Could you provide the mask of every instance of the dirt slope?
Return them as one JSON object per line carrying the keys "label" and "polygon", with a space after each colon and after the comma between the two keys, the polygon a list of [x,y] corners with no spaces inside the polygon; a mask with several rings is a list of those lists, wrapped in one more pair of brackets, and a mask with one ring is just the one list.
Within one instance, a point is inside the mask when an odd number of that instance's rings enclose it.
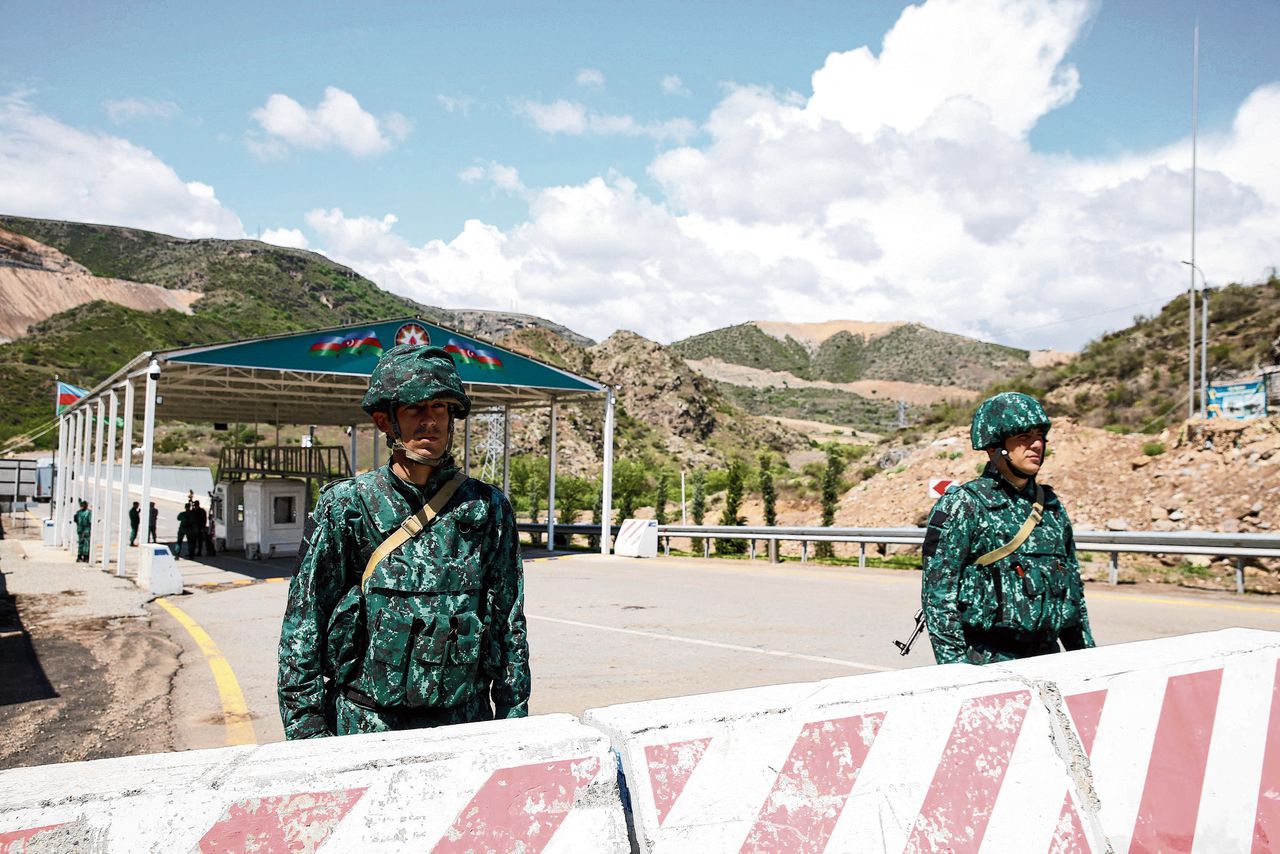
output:
{"label": "dirt slope", "polygon": [[190,305],[202,295],[196,291],[167,289],[153,285],[95,276],[86,269],[58,251],[28,238],[0,228],[0,342],[12,341],[25,335],[28,327],[62,311],[96,300],[103,300],[143,311],[176,310],[190,315]]}

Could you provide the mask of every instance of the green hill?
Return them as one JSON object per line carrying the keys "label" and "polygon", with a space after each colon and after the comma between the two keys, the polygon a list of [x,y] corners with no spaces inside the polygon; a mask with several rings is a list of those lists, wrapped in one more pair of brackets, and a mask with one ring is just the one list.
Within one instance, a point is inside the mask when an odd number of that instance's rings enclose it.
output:
{"label": "green hill", "polygon": [[804,379],[849,382],[866,379],[891,380],[975,389],[1028,368],[1028,351],[980,341],[914,324],[899,325],[886,333],[869,339],[846,331],[837,332],[811,348],[789,336],[779,340],[750,322],[707,332],[676,342],[670,346],[685,359],[715,358],[728,363],[769,370],[789,372]]}

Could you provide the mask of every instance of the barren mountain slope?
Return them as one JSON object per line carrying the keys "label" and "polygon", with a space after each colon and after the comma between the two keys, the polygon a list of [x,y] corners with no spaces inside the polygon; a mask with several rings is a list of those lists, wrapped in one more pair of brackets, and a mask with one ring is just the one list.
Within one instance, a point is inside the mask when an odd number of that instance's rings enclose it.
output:
{"label": "barren mountain slope", "polygon": [[191,304],[203,295],[191,290],[167,289],[153,285],[111,278],[98,277],[57,250],[4,229],[0,229],[0,342],[12,341],[25,335],[29,327],[58,313],[95,300],[101,300],[144,311],[175,310],[191,315]]}

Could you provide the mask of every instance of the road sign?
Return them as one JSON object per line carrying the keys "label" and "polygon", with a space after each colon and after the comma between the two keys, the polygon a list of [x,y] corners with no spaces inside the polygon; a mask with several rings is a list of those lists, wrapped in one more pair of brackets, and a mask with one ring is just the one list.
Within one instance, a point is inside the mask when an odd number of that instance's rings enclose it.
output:
{"label": "road sign", "polygon": [[929,496],[935,499],[942,496],[950,485],[954,484],[954,480],[949,478],[930,478],[929,483]]}

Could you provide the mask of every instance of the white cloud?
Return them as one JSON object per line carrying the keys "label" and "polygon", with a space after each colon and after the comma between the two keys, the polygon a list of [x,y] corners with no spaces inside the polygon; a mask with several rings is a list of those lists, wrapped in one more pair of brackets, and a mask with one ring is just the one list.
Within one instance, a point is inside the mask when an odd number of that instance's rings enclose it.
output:
{"label": "white cloud", "polygon": [[473,98],[457,96],[457,97],[444,94],[437,94],[436,99],[444,108],[448,113],[459,113],[465,116],[469,114],[471,106],[476,102]]}
{"label": "white cloud", "polygon": [[171,101],[158,101],[153,99],[132,97],[123,99],[106,101],[103,106],[112,122],[119,124],[135,119],[146,118],[154,118],[165,119],[177,116],[181,111],[178,105]]}
{"label": "white cloud", "polygon": [[642,123],[627,115],[616,115],[591,112],[582,104],[561,99],[549,103],[530,101],[523,101],[517,105],[517,112],[525,116],[536,127],[545,132],[555,134],[560,133],[575,136],[591,135],[598,136],[646,136],[659,141],[671,140],[683,142],[696,133],[696,127],[689,119],[679,118],[651,123]]}
{"label": "white cloud", "polygon": [[[408,297],[440,305],[507,308],[513,303],[598,338],[624,326],[663,341],[755,318],[907,320],[1029,347],[1077,347],[1100,330],[1127,324],[1134,308],[1076,323],[1072,319],[1147,300],[1170,298],[1185,288],[1190,147],[1186,138],[1153,150],[1085,159],[1036,152],[1026,135],[1040,117],[1073,98],[1082,83],[1063,58],[1093,11],[1087,0],[933,0],[906,10],[876,56],[865,48],[831,55],[814,75],[811,95],[752,87],[731,87],[704,123],[706,142],[662,152],[648,170],[660,192],[649,196],[625,175],[590,176],[578,185],[527,189],[528,220],[505,230],[472,220],[455,239],[413,246],[394,234],[394,220],[325,215],[331,253]],[[1254,280],[1280,259],[1280,160],[1273,153],[1280,131],[1280,81],[1252,92],[1227,130],[1200,139],[1198,261],[1213,283]],[[581,135],[636,132],[634,119],[597,115],[573,101],[523,105],[526,117],[549,132]],[[480,162],[463,178],[498,182],[495,164]]]}
{"label": "white cloud", "polygon": [[575,78],[575,82],[580,86],[587,88],[603,88],[605,84],[605,76],[600,70],[592,68],[584,68],[579,71]]}
{"label": "white cloud", "polygon": [[242,237],[245,229],[236,215],[221,204],[211,186],[197,181],[186,182],[154,153],[119,137],[76,129],[38,111],[19,95],[0,99],[0,197],[8,214],[92,222],[142,228],[183,237]]}
{"label": "white cloud", "polygon": [[288,248],[305,249],[309,248],[309,241],[299,228],[279,228],[277,229],[269,229],[263,232],[260,239],[265,243]]}
{"label": "white cloud", "polygon": [[251,151],[263,158],[282,156],[290,147],[317,150],[339,148],[358,156],[368,156],[383,153],[405,138],[409,131],[408,121],[398,113],[389,113],[380,120],[363,109],[352,94],[331,86],[325,89],[324,97],[314,110],[306,108],[289,96],[278,93],[270,95],[265,104],[250,114],[266,136],[250,135],[245,140]]}
{"label": "white cloud", "polygon": [[521,180],[517,169],[492,161],[481,161],[461,171],[458,176],[465,182],[472,183],[487,181],[493,184],[494,188],[516,195],[523,195],[528,191]]}
{"label": "white cloud", "polygon": [[691,93],[678,75],[672,74],[668,74],[663,77],[661,81],[661,86],[663,93],[669,95],[687,96]]}

